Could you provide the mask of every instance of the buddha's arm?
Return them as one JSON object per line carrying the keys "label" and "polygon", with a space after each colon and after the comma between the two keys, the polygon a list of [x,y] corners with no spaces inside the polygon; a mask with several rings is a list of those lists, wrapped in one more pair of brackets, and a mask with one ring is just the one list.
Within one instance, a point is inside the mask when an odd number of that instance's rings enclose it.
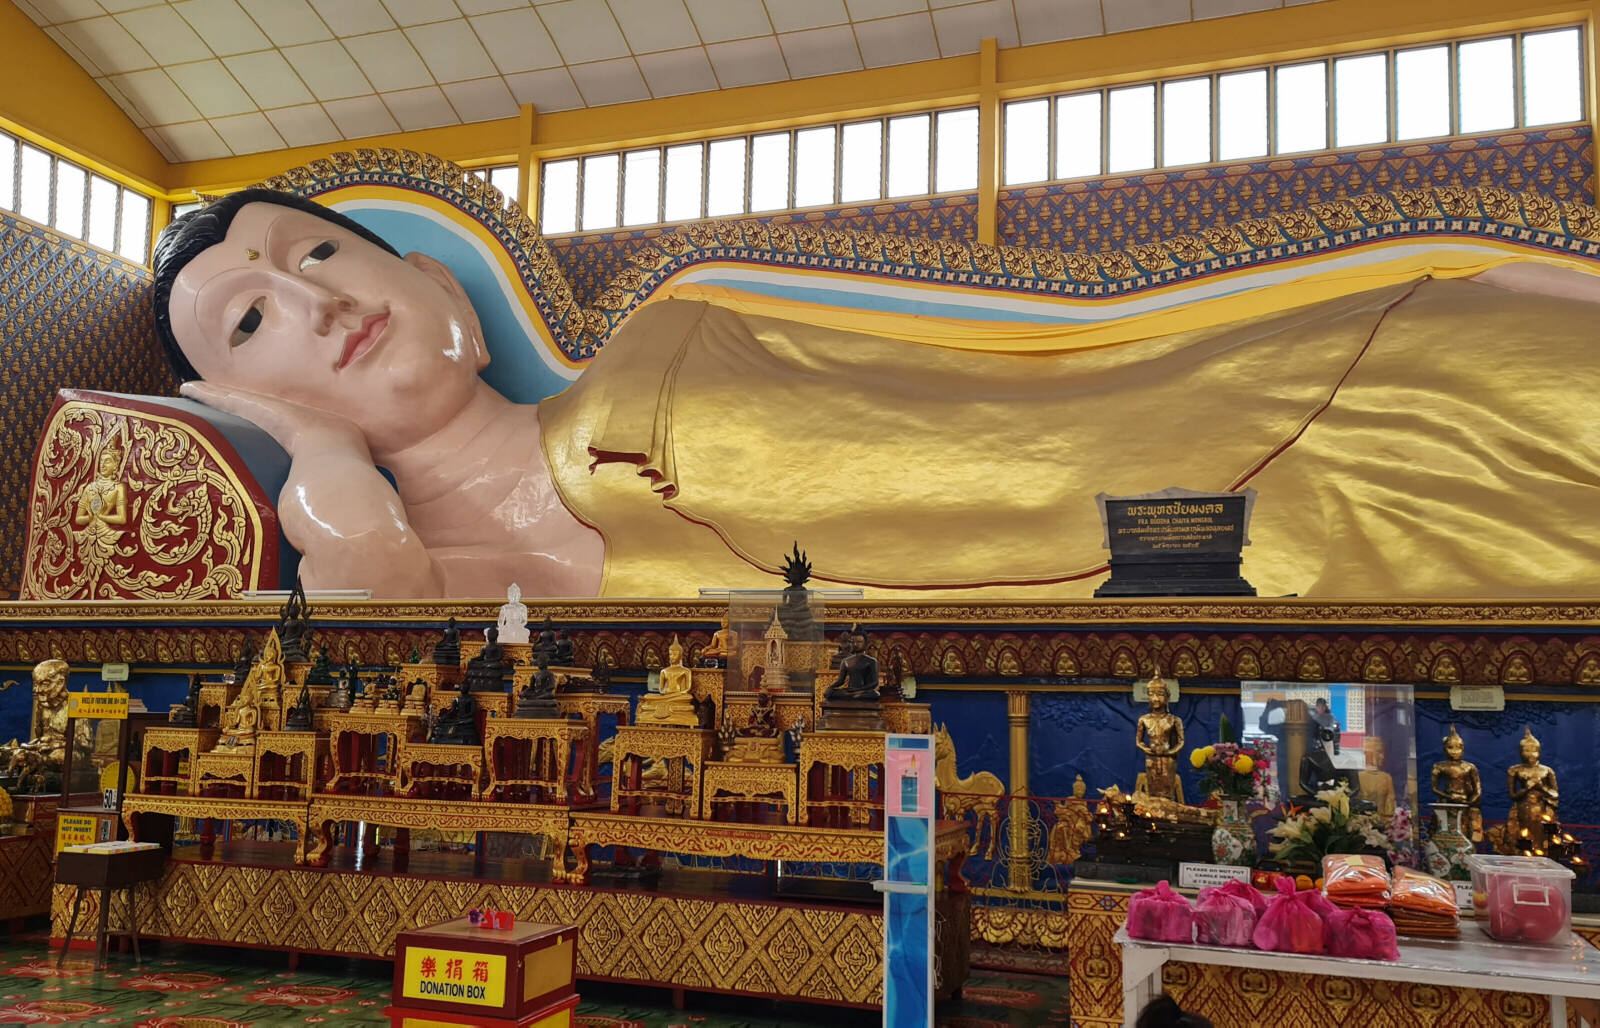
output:
{"label": "buddha's arm", "polygon": [[89,509],[89,496],[87,491],[78,494],[73,520],[74,527],[81,528],[86,527],[92,519],[92,515]]}
{"label": "buddha's arm", "polygon": [[1145,718],[1141,717],[1136,726],[1136,736],[1135,741],[1137,748],[1147,755],[1156,755],[1148,740],[1148,728]]}
{"label": "buddha's arm", "polygon": [[1519,788],[1520,780],[1515,767],[1507,771],[1508,785],[1508,793],[1513,803],[1518,801],[1525,797],[1528,791],[1526,787]]}
{"label": "buddha's arm", "polygon": [[244,418],[266,429],[291,455],[291,466],[279,499],[279,513],[285,537],[302,555],[300,574],[307,589],[359,586],[370,589],[375,597],[444,596],[442,573],[409,522],[402,500],[376,468],[364,437],[351,422],[326,413],[246,391],[218,387],[201,381],[184,384],[183,394]]}
{"label": "buddha's arm", "polygon": [[1481,782],[1476,767],[1470,769],[1466,777],[1467,804],[1475,804],[1480,802],[1482,794]]}
{"label": "buddha's arm", "polygon": [[1558,801],[1559,796],[1556,776],[1552,770],[1546,769],[1540,783],[1541,789],[1552,804]]}

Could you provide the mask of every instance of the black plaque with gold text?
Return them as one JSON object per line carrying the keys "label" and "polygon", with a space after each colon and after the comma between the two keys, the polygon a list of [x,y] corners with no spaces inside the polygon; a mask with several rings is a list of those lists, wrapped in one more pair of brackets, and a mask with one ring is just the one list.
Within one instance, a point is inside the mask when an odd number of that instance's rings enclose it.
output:
{"label": "black plaque with gold text", "polygon": [[1129,497],[1097,496],[1110,554],[1111,578],[1096,590],[1096,597],[1163,596],[1224,596],[1255,595],[1255,590],[1240,574],[1242,547],[1248,544],[1248,521],[1255,497],[1253,489],[1235,493],[1204,493],[1174,488],[1151,494]]}

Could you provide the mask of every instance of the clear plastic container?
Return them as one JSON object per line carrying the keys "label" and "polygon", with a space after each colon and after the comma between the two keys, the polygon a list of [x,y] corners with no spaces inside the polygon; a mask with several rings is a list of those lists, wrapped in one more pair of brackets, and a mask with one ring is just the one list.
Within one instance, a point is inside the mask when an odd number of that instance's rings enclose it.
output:
{"label": "clear plastic container", "polygon": [[1476,918],[1491,937],[1503,941],[1565,946],[1569,944],[1571,935],[1571,890],[1575,872],[1548,858],[1535,856],[1471,854],[1467,858],[1472,880],[1473,904]]}

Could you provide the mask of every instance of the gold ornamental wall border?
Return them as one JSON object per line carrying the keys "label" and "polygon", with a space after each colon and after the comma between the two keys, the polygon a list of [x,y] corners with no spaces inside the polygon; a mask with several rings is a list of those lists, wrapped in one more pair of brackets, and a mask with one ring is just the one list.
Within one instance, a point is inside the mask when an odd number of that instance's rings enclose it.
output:
{"label": "gold ornamental wall border", "polygon": [[[1396,627],[1458,629],[1485,627],[1565,631],[1586,628],[1600,630],[1600,598],[1421,600],[1262,599],[1101,601],[1088,599],[1016,603],[978,600],[872,601],[829,602],[828,622],[882,627],[906,625],[1079,627],[1197,625],[1239,630],[1254,625]],[[198,625],[276,624],[282,607],[280,601],[232,600],[73,601],[0,601],[0,633],[9,625],[40,624],[68,628],[111,627],[128,622]],[[531,621],[549,616],[559,623],[574,625],[715,623],[726,609],[726,601],[665,599],[561,600],[528,603]],[[317,601],[316,618],[321,625],[377,628],[398,625],[441,625],[452,616],[463,622],[496,620],[502,600]]]}

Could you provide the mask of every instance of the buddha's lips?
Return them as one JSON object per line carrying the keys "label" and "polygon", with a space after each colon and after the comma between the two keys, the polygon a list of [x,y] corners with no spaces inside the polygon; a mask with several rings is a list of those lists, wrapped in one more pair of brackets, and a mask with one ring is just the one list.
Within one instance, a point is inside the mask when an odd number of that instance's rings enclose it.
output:
{"label": "buddha's lips", "polygon": [[362,321],[360,329],[350,332],[345,338],[341,356],[336,366],[336,370],[341,370],[368,352],[377,342],[386,328],[389,318],[387,311],[366,316]]}

